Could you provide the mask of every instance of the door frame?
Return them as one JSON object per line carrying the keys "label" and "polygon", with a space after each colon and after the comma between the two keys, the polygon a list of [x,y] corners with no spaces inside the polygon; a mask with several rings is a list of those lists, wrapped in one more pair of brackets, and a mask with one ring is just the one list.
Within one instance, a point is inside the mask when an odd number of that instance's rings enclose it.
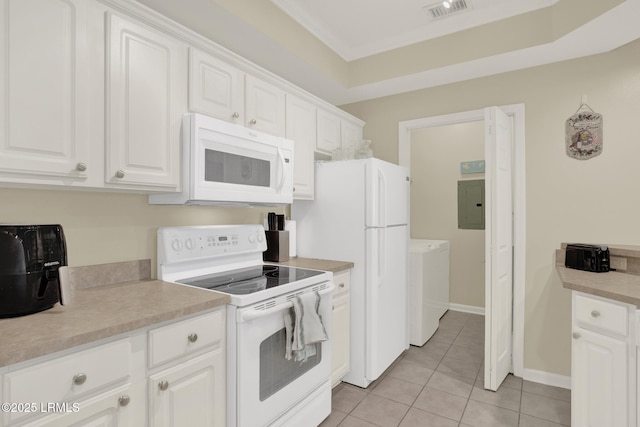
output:
{"label": "door frame", "polygon": [[[513,261],[513,303],[512,307],[513,315],[512,364],[514,376],[524,377],[523,355],[524,350],[525,292],[526,234],[526,210],[525,153],[525,111],[524,104],[497,106],[512,118],[513,128],[513,157],[512,162],[513,184],[513,242],[514,246]],[[419,129],[485,120],[484,109],[463,112],[422,118],[399,122],[399,164],[410,169],[410,153],[411,131]]]}

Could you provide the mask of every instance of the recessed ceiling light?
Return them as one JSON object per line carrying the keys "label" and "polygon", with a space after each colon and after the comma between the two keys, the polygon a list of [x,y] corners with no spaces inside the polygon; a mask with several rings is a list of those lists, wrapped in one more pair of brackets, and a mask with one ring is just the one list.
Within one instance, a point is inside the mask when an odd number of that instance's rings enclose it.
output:
{"label": "recessed ceiling light", "polygon": [[445,8],[449,9],[451,7],[451,3],[450,5],[449,1],[443,1],[443,3],[442,3]]}

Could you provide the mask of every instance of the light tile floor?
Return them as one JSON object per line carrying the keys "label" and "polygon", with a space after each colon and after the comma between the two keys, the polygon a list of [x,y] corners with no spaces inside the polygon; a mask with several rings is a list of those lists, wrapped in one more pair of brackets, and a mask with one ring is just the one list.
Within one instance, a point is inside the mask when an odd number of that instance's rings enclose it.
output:
{"label": "light tile floor", "polygon": [[462,427],[466,426],[487,427],[557,427],[570,425],[570,390],[538,384],[509,375],[497,392],[488,391],[483,389],[484,316],[450,311],[441,318],[439,328],[432,338],[422,347],[412,347],[399,357],[381,377],[365,389],[344,383],[333,389],[332,414],[322,423],[321,427],[339,426],[344,427]]}

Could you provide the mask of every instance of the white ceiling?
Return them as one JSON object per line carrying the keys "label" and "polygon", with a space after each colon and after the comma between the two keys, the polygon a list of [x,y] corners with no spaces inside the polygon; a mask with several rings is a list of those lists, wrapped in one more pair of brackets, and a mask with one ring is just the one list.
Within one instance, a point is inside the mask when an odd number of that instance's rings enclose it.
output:
{"label": "white ceiling", "polygon": [[[269,8],[251,7],[252,2],[282,9],[343,57],[348,72],[358,77],[357,62],[368,60],[367,56],[400,48],[405,45],[437,37],[513,16],[568,0],[469,0],[472,9],[432,23],[423,8],[437,3],[433,0],[247,0],[236,3],[232,0],[138,0],[271,72],[336,105],[340,105],[472,79],[607,52],[640,38],[640,0],[624,0],[589,21],[565,34],[528,47],[516,48],[480,58],[471,50],[448,64],[405,72],[396,68],[395,63],[373,62],[391,73],[360,81],[344,81],[286,46],[281,44],[259,25],[255,25],[256,10],[265,12]],[[597,8],[602,0],[580,0],[586,7]],[[518,33],[509,33],[505,37],[518,37]]]}
{"label": "white ceiling", "polygon": [[434,0],[270,0],[347,61],[353,60],[455,32],[467,29],[553,5],[559,0],[465,0],[468,8],[463,11],[433,20],[426,9],[430,6],[440,6],[443,2]]}

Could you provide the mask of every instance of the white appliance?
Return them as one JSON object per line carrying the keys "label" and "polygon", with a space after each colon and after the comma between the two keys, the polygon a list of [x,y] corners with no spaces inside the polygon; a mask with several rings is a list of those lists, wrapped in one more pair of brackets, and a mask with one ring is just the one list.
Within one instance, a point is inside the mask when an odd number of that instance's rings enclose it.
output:
{"label": "white appliance", "polygon": [[303,363],[285,359],[285,336],[284,313],[290,310],[294,296],[316,291],[321,297],[318,310],[328,334],[331,330],[332,292],[334,287],[330,272],[263,264],[262,253],[266,248],[264,228],[261,224],[234,226],[168,227],[158,229],[158,279],[228,293],[231,300],[227,307],[227,427],[296,426],[312,426],[320,424],[331,412],[331,387],[330,383],[331,357],[330,340],[314,344],[316,353]]}
{"label": "white appliance", "polygon": [[423,346],[436,331],[439,325],[439,320],[449,308],[450,268],[450,241],[444,240],[410,239],[410,344],[417,346]]}
{"label": "white appliance", "polygon": [[182,127],[182,183],[181,192],[150,195],[149,204],[230,205],[280,205],[293,203],[293,173],[294,145],[293,141],[259,132],[234,124],[199,114],[191,113],[184,116]]}
{"label": "white appliance", "polygon": [[409,347],[408,326],[408,205],[409,179],[407,169],[378,159],[354,160],[316,163],[315,201],[296,201],[292,207],[292,216],[297,222],[298,244],[298,256],[349,261],[355,263],[351,273],[351,322],[350,371],[342,380],[361,387],[366,387],[381,375],[402,352]]}

